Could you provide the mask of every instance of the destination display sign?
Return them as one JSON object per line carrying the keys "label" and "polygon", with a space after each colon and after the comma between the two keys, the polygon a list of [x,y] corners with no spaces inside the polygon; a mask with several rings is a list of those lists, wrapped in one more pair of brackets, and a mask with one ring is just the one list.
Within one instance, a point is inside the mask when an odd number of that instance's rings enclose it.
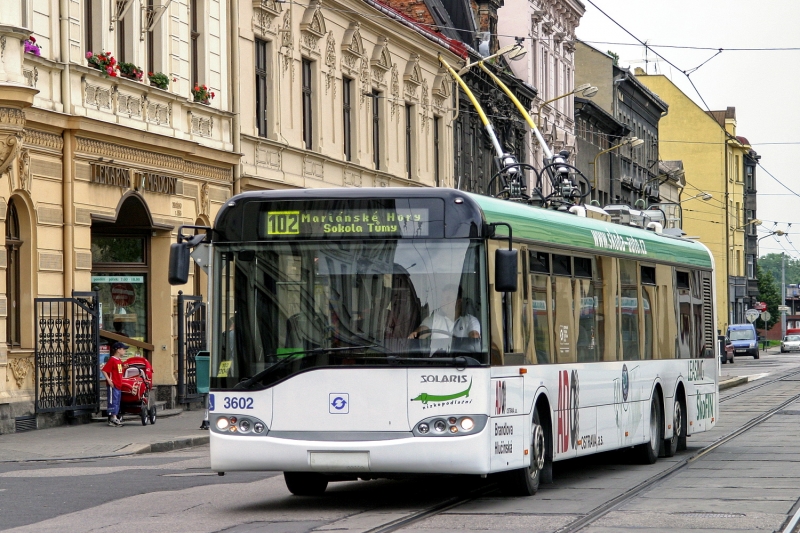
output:
{"label": "destination display sign", "polygon": [[432,234],[432,208],[426,205],[410,205],[409,201],[395,200],[388,202],[326,202],[322,205],[310,205],[306,202],[281,202],[260,211],[259,226],[259,238],[338,238],[342,237],[369,238],[417,238],[440,237],[442,225],[442,214],[434,212],[434,234]]}

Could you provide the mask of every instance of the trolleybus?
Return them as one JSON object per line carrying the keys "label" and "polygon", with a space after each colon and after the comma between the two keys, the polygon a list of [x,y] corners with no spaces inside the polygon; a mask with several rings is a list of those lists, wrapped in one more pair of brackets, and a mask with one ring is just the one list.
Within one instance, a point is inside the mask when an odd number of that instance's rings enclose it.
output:
{"label": "trolleybus", "polygon": [[[506,493],[528,495],[552,478],[552,462],[615,449],[628,448],[647,464],[684,448],[689,435],[713,428],[718,409],[713,260],[707,248],[698,242],[630,226],[592,218],[581,207],[568,212],[544,209],[450,189],[381,188],[249,192],[231,198],[221,210],[198,254],[209,267],[211,316],[210,466],[217,471],[257,470],[282,472],[293,494],[322,494],[330,481],[421,473],[493,475]],[[171,282],[187,282],[189,248],[201,239],[180,236],[169,261]]]}

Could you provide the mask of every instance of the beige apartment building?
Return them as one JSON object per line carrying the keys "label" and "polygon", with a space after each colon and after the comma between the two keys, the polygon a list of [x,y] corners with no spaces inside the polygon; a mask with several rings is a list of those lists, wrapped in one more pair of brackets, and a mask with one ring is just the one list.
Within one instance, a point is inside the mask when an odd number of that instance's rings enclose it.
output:
{"label": "beige apartment building", "polygon": [[[59,422],[96,402],[98,371],[93,353],[103,358],[112,342],[122,340],[153,364],[157,398],[172,406],[191,395],[192,365],[179,365],[177,295],[205,292],[199,269],[184,287],[169,286],[167,279],[168,252],[181,225],[210,225],[224,202],[238,191],[296,187],[452,185],[453,83],[437,63],[439,52],[454,66],[465,53],[463,46],[406,19],[382,3],[371,0],[303,4],[265,0],[174,0],[160,3],[147,0],[64,0],[45,2],[10,0],[0,7],[0,233],[6,237],[0,251],[0,434]],[[88,310],[97,314],[97,332],[90,331]],[[179,390],[179,368],[190,390]],[[84,294],[97,290],[96,300]]]}
{"label": "beige apartment building", "polygon": [[439,65],[438,53],[455,66],[465,49],[458,43],[414,23],[382,3],[366,0],[343,0],[322,5],[317,1],[305,4],[242,0],[240,4],[238,51],[241,69],[237,76],[241,107],[241,190],[304,187],[363,187],[453,185],[452,79]]}

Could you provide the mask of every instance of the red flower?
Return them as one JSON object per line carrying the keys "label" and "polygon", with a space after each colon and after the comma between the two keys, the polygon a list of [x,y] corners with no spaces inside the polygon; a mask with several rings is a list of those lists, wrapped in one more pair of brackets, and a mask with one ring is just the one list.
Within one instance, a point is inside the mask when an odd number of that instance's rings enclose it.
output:
{"label": "red flower", "polygon": [[28,38],[30,42],[35,43],[36,41],[36,40],[32,35]]}
{"label": "red flower", "polygon": [[215,96],[215,93],[213,92],[210,93],[211,97],[212,98],[216,97]]}

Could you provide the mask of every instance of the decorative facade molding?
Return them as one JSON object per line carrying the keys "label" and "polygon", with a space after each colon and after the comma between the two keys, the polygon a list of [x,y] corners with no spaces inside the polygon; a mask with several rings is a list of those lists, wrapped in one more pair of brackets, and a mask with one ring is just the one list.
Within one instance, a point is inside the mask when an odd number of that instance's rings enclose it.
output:
{"label": "decorative facade molding", "polygon": [[291,10],[287,10],[284,14],[280,30],[278,30],[281,35],[280,40],[281,47],[279,54],[282,59],[282,69],[284,74],[289,70],[291,70],[291,78],[293,81],[295,76],[293,62],[294,44],[292,28]]}
{"label": "decorative facade molding", "polygon": [[18,133],[10,135],[0,142],[0,176],[2,176],[10,167],[19,154],[22,146],[22,135]]}
{"label": "decorative facade molding", "polygon": [[138,149],[95,140],[78,137],[76,151],[85,154],[96,155],[158,168],[163,170],[222,181],[232,181],[232,169],[212,166],[185,160],[177,157],[145,151]]}
{"label": "decorative facade molding", "polygon": [[319,41],[324,37],[327,32],[324,18],[321,11],[321,6],[318,0],[311,0],[303,15],[300,25],[300,39],[301,49],[309,54],[319,56]]}
{"label": "decorative facade molding", "polygon": [[326,80],[326,94],[331,87],[335,98],[336,94],[336,85],[335,81],[336,77],[336,48],[335,39],[333,35],[333,31],[330,31],[327,36],[326,45],[325,64],[328,70],[325,72]]}
{"label": "decorative facade molding", "polygon": [[264,167],[276,170],[280,170],[282,165],[282,160],[281,151],[273,149],[268,145],[264,144],[257,144],[255,150],[255,165],[258,167]]}
{"label": "decorative facade molding", "polygon": [[14,126],[25,126],[25,114],[21,109],[15,108],[10,108],[2,107],[0,110],[0,124],[6,124]]}
{"label": "decorative facade molding", "polygon": [[144,106],[144,99],[140,96],[129,95],[117,91],[117,114],[126,116],[130,118],[142,118]]}
{"label": "decorative facade molding", "polygon": [[430,113],[430,104],[429,89],[427,79],[423,78],[422,87],[422,112],[421,117],[422,119],[421,124],[423,130],[427,131],[428,127],[428,121]]}
{"label": "decorative facade molding", "polygon": [[30,194],[31,190],[32,177],[31,174],[31,162],[30,153],[27,148],[23,148],[20,152],[18,160],[18,188],[25,191]]}
{"label": "decorative facade molding", "polygon": [[8,367],[10,369],[18,388],[22,387],[29,372],[34,371],[34,364],[29,357],[21,357],[19,358],[9,358],[8,363]]}
{"label": "decorative facade molding", "polygon": [[195,114],[189,111],[191,130],[192,135],[198,135],[204,137],[211,137],[213,132],[213,117],[203,117]]}
{"label": "decorative facade molding", "polygon": [[303,156],[303,176],[324,181],[324,161],[308,155]]}
{"label": "decorative facade molding", "polygon": [[106,109],[111,110],[112,106],[112,93],[110,88],[106,88],[85,83],[84,96],[84,105],[95,107],[98,109]]}
{"label": "decorative facade molding", "polygon": [[386,74],[392,67],[392,60],[388,45],[388,38],[382,36],[378,38],[378,42],[373,50],[372,56],[370,62],[372,81],[379,86],[385,86],[385,78]]}
{"label": "decorative facade molding", "polygon": [[419,65],[420,58],[419,54],[413,53],[407,65],[403,75],[404,85],[404,93],[405,97],[413,100],[417,100],[417,92],[422,83],[423,79],[421,69]]}
{"label": "decorative facade molding", "polygon": [[[393,64],[391,68],[391,84],[390,89],[392,98],[391,101],[391,113],[393,118],[401,105],[400,94],[399,78],[398,71],[396,64]],[[398,118],[401,116],[398,112]]]}
{"label": "decorative facade molding", "polygon": [[210,196],[209,194],[210,186],[208,182],[204,182],[200,187],[199,196],[199,214],[204,215],[208,215],[210,212]]}
{"label": "decorative facade molding", "polygon": [[433,105],[437,112],[441,113],[444,111],[445,103],[451,94],[452,87],[449,75],[440,70],[434,80],[432,92],[433,94]]}
{"label": "decorative facade molding", "polygon": [[273,0],[253,0],[253,18],[252,23],[254,33],[264,36],[270,35],[274,36],[278,33],[272,26],[273,20],[279,16],[282,10],[280,3]]}
{"label": "decorative facade molding", "polygon": [[171,122],[172,114],[172,104],[162,104],[146,100],[145,101],[145,117],[146,121],[155,124],[169,126]]}
{"label": "decorative facade molding", "polygon": [[345,167],[343,171],[343,186],[348,187],[362,187],[362,176],[360,171],[356,169]]}
{"label": "decorative facade molding", "polygon": [[360,67],[359,62],[365,55],[365,51],[363,41],[360,32],[360,26],[358,22],[351,22],[344,34],[341,47],[342,55],[340,66],[343,73],[355,78],[359,77],[360,73],[359,71]]}
{"label": "decorative facade molding", "polygon": [[32,70],[27,69],[23,69],[23,76],[26,80],[26,84],[31,87],[36,87],[39,79],[39,74],[38,67],[34,66]]}
{"label": "decorative facade molding", "polygon": [[61,152],[63,148],[63,139],[60,135],[34,130],[25,129],[23,132],[24,143],[26,147],[37,147],[47,149],[47,150]]}

